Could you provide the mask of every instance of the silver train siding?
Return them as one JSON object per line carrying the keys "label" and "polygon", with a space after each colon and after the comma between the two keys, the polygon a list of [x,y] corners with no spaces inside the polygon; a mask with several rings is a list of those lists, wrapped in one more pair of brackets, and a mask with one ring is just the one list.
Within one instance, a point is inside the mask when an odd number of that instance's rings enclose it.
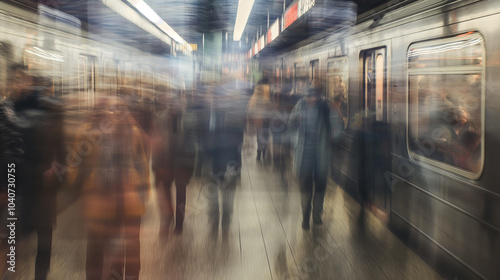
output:
{"label": "silver train siding", "polygon": [[3,2],[0,5],[0,97],[5,97],[7,93],[8,66],[14,63],[24,64],[33,74],[52,79],[56,89],[53,95],[65,99],[72,99],[71,103],[81,109],[92,108],[97,94],[117,94],[120,89],[126,87],[144,99],[153,102],[157,99],[156,91],[164,92],[168,89],[179,89],[178,80],[186,81],[182,88],[191,91],[193,83],[193,72],[187,73],[184,78],[179,75],[181,64],[193,65],[192,56],[185,55],[180,58],[169,56],[156,56],[142,51],[135,46],[128,45],[106,38],[106,34],[100,35],[91,34],[81,29],[79,20],[71,16],[44,6],[43,11],[49,14],[49,20],[43,19],[43,13],[22,8]]}
{"label": "silver train siding", "polygon": [[[499,279],[500,227],[500,177],[498,156],[500,152],[500,97],[498,93],[500,89],[500,1],[461,0],[457,1],[422,0],[413,2],[395,9],[379,10],[360,15],[354,27],[335,32],[325,31],[320,35],[268,56],[256,57],[260,68],[271,70],[277,81],[294,83],[303,78],[311,80],[316,75],[322,80],[328,95],[330,79],[337,74],[343,77],[347,91],[347,127],[340,141],[335,144],[331,175],[334,181],[353,196],[361,200],[363,193],[368,197],[367,207],[383,220],[389,228],[448,279]],[[474,117],[478,140],[477,158],[472,168],[431,154],[443,143],[428,142],[418,149],[413,138],[426,123],[418,113],[427,103],[418,99],[419,83],[426,79],[432,80],[453,96],[457,96],[459,91],[464,91],[466,100],[459,101],[471,107],[469,118]],[[435,77],[446,77],[446,84]],[[434,58],[424,56],[434,51]],[[378,86],[373,84],[373,79],[379,80]],[[477,80],[472,86],[471,78]],[[439,51],[447,54],[440,57]],[[465,49],[470,53],[459,53]]]}

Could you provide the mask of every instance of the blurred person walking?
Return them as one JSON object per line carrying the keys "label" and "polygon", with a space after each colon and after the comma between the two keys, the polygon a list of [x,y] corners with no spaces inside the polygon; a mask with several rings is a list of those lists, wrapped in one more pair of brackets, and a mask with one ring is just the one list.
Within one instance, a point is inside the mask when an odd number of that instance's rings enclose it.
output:
{"label": "blurred person walking", "polygon": [[[211,180],[210,188],[205,190],[212,192],[206,196],[209,198],[209,218],[212,228],[212,233],[216,233],[221,225],[223,236],[227,236],[233,212],[235,192],[240,177],[241,161],[241,150],[243,142],[243,137],[247,121],[245,109],[247,107],[246,86],[239,86],[235,81],[225,84],[214,89],[209,123],[207,153],[208,153],[207,159],[211,161],[212,165]],[[219,191],[221,195],[222,200],[219,199]],[[220,209],[220,203],[222,207],[222,212]]]}
{"label": "blurred person walking", "polygon": [[[12,103],[7,112],[11,130],[10,141],[6,143],[9,147],[11,159],[16,163],[15,169],[16,185],[17,216],[20,224],[20,237],[35,232],[37,237],[37,251],[35,267],[35,279],[46,279],[49,272],[52,246],[52,234],[57,214],[57,194],[62,182],[62,175],[58,173],[54,164],[64,162],[63,117],[63,111],[61,103],[57,99],[45,96],[46,90],[42,85],[35,84],[42,78],[37,79],[26,72],[24,66],[15,63],[10,69],[10,98]],[[20,141],[15,144],[11,141]]]}
{"label": "blurred person walking", "polygon": [[[19,120],[15,114],[13,99],[19,94],[15,92],[11,92],[10,96],[4,96],[4,99],[0,101],[0,165],[8,168],[12,172],[0,172],[0,215],[4,221],[8,216],[8,195],[9,191],[8,184],[8,174],[16,175],[14,172],[17,165],[18,169],[22,164],[25,151],[24,141],[22,135],[22,128]],[[4,225],[0,227],[0,233],[2,237],[0,244],[0,278],[7,270],[7,259],[8,250],[10,246],[7,242],[7,238],[10,230]],[[11,83],[15,80],[11,78]],[[11,85],[11,90],[13,86]]]}
{"label": "blurred person walking", "polygon": [[257,160],[261,160],[261,156],[264,157],[267,149],[270,135],[269,128],[270,116],[270,112],[272,108],[269,82],[267,77],[263,77],[257,84],[248,105],[248,118],[249,124],[252,134],[256,134],[257,140]]}
{"label": "blurred person walking", "polygon": [[296,133],[296,141],[294,149],[294,169],[298,176],[300,190],[301,192],[301,203],[303,214],[302,229],[309,229],[310,223],[311,209],[314,224],[318,225],[322,225],[322,217],[324,198],[331,155],[330,146],[330,136],[331,132],[330,121],[330,110],[328,104],[323,100],[321,91],[316,87],[311,87],[307,92],[307,96],[301,99],[294,107],[289,120],[289,130]]}
{"label": "blurred person walking", "polygon": [[[186,106],[178,99],[171,98],[165,101],[167,108],[160,112],[154,127],[152,168],[155,174],[157,188],[162,188],[165,196],[166,208],[161,218],[160,231],[160,235],[165,236],[168,232],[171,223],[175,214],[175,226],[174,231],[177,235],[182,232],[185,215],[186,199],[186,188],[193,174],[195,165],[198,125],[197,113],[191,102]],[[172,199],[171,188],[174,181],[176,189],[176,198],[175,209]]]}
{"label": "blurred person walking", "polygon": [[270,129],[272,136],[272,155],[274,168],[279,170],[281,182],[284,187],[288,185],[286,173],[288,168],[287,162],[289,161],[291,143],[290,142],[290,138],[288,132],[288,123],[290,114],[297,101],[291,95],[292,87],[286,84],[280,91],[276,92],[274,96],[273,103],[274,108],[272,112],[272,116],[270,120]]}
{"label": "blurred person walking", "polygon": [[[103,273],[105,255],[110,257],[111,269],[109,273],[120,273],[125,271],[125,278],[139,279],[140,263],[140,232],[141,218],[145,211],[145,205],[148,195],[149,177],[148,163],[144,149],[141,129],[127,111],[127,105],[113,97],[99,97],[94,114],[90,120],[82,126],[76,137],[75,151],[86,150],[78,167],[76,178],[74,182],[76,188],[82,190],[82,212],[87,229],[86,279],[91,280],[100,279],[111,276]],[[113,244],[120,244],[118,249]]]}

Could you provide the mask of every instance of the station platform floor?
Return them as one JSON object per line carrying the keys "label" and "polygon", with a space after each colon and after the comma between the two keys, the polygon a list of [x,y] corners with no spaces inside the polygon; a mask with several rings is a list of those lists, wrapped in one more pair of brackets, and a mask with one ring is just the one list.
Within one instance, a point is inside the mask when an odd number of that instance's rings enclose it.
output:
{"label": "station platform floor", "polygon": [[[258,163],[252,155],[243,160],[241,179],[234,200],[234,212],[228,235],[213,234],[208,223],[207,204],[203,197],[203,177],[193,178],[188,188],[186,218],[182,235],[171,234],[166,238],[159,236],[159,222],[160,216],[157,191],[153,189],[147,205],[147,211],[142,220],[141,231],[141,266],[140,279],[148,280],[181,279],[261,279],[371,279],[443,279],[439,275],[389,231],[369,210],[363,213],[359,204],[330,180],[327,188],[322,226],[311,225],[309,230],[301,229],[300,192],[288,173],[289,183],[283,182],[280,174],[273,168],[271,163]],[[59,214],[54,234],[51,267],[48,279],[59,280],[76,280],[85,279],[86,237],[84,223],[79,214],[80,204],[78,199]],[[34,280],[34,268],[36,241],[34,236],[22,241],[16,273],[8,273],[4,279]],[[111,271],[107,280],[123,279],[134,280],[124,277],[115,271]]]}

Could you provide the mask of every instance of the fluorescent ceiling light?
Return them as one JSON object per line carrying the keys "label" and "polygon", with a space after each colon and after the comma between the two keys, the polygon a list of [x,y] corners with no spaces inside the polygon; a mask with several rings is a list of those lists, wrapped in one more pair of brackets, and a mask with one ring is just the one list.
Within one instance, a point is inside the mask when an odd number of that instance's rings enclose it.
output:
{"label": "fluorescent ceiling light", "polygon": [[233,39],[234,41],[238,41],[240,40],[244,30],[247,22],[255,0],[239,0],[236,19],[234,31],[233,35]]}
{"label": "fluorescent ceiling light", "polygon": [[103,3],[109,8],[115,12],[152,35],[158,38],[165,43],[170,46],[172,45],[172,38],[165,33],[160,30],[156,27],[149,21],[144,18],[133,9],[126,4],[120,0],[102,0]]}
{"label": "fluorescent ceiling light", "polygon": [[147,18],[152,22],[156,24],[160,23],[162,20],[158,14],[144,2],[142,1],[128,1],[131,3]]}
{"label": "fluorescent ceiling light", "polygon": [[188,45],[188,43],[171,28],[153,9],[142,0],[126,0],[139,11],[160,29],[164,32],[174,40],[179,43]]}

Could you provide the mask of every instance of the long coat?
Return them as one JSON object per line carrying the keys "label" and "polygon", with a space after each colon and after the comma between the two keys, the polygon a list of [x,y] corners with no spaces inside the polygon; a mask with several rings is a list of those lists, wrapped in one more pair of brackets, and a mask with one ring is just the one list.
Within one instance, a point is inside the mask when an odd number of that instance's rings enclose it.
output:
{"label": "long coat", "polygon": [[149,189],[149,170],[148,163],[143,146],[141,130],[133,120],[127,119],[127,123],[100,122],[88,123],[83,126],[78,133],[74,151],[85,151],[79,155],[81,163],[77,164],[78,172],[75,181],[75,187],[83,191],[82,204],[83,215],[91,227],[94,222],[112,222],[122,218],[136,218],[145,213],[145,205]]}
{"label": "long coat", "polygon": [[[318,108],[318,132],[316,147],[316,166],[319,172],[328,172],[331,158],[330,138],[331,132],[331,123],[330,118],[335,117],[330,115],[330,110],[326,102],[320,99],[315,106]],[[305,130],[306,128],[305,121],[306,109],[307,105],[305,99],[303,98],[296,104],[291,113],[288,126],[294,145],[294,168],[298,175],[300,173],[304,159]]]}
{"label": "long coat", "polygon": [[56,220],[57,210],[56,204],[57,192],[61,185],[61,180],[57,178],[56,173],[51,171],[53,162],[64,163],[63,112],[61,103],[57,99],[41,96],[36,91],[21,100],[15,102],[14,107],[19,126],[24,148],[24,153],[21,157],[22,162],[16,169],[19,187],[17,191],[19,198],[19,210],[24,230],[29,231],[39,227],[50,228]]}
{"label": "long coat", "polygon": [[265,84],[261,84],[256,86],[253,94],[249,101],[248,108],[248,119],[250,124],[252,128],[258,131],[263,127],[264,122],[270,118],[271,116],[270,112],[272,108],[271,103],[270,94],[270,90],[269,85]]}
{"label": "long coat", "polygon": [[175,176],[176,182],[184,185],[188,184],[193,173],[196,155],[196,147],[198,139],[197,132],[198,123],[197,112],[188,108],[188,110],[182,110],[168,109],[163,111],[159,116],[156,122],[154,130],[154,138],[152,162],[152,168],[156,176],[156,180],[173,180]]}

